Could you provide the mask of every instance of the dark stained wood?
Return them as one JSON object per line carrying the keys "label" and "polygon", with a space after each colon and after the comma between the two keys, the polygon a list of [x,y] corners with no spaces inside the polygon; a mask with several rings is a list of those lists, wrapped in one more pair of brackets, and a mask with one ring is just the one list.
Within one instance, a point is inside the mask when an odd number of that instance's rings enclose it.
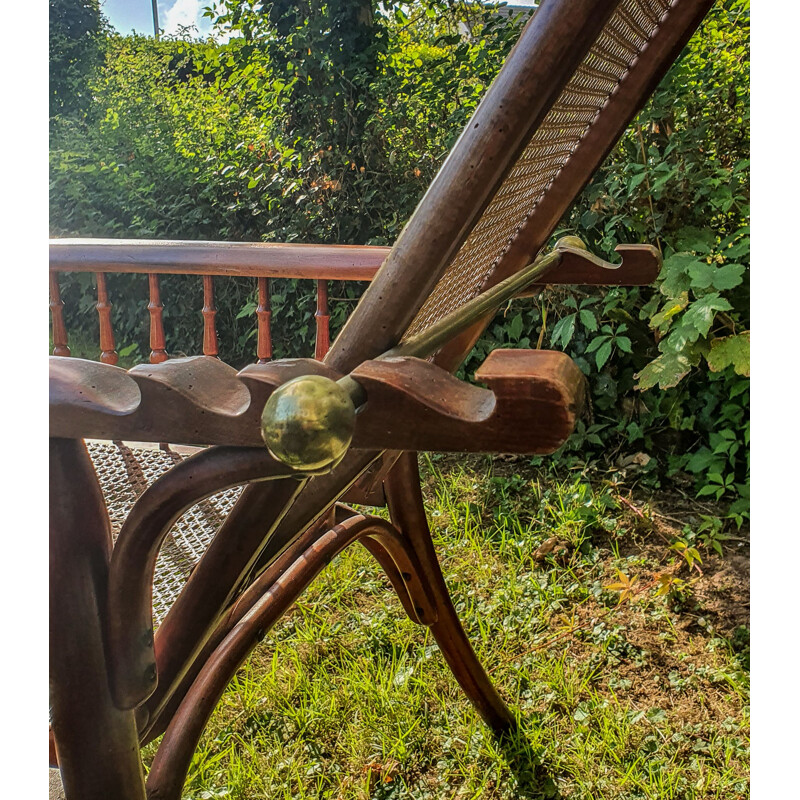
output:
{"label": "dark stained wood", "polygon": [[52,356],[49,360],[50,382],[50,435],[54,437],[73,438],[120,438],[115,435],[95,436],[95,431],[111,434],[117,430],[113,420],[107,423],[98,421],[107,417],[126,417],[136,411],[141,401],[141,394],[136,384],[124,369],[88,360]]}
{"label": "dark stained wood", "polygon": [[219,447],[203,450],[178,464],[148,487],[133,507],[122,527],[113,551],[108,581],[108,639],[109,682],[114,700],[119,708],[132,709],[145,700],[155,688],[157,681],[156,662],[153,649],[152,584],[156,560],[161,545],[171,526],[185,510],[200,500],[216,492],[242,484],[277,477],[287,472],[287,468],[275,461],[265,448],[255,449]]}
{"label": "dark stained wood", "polygon": [[342,503],[379,507],[384,507],[386,503],[383,487],[383,481],[399,456],[400,451],[387,451],[366,471],[358,479],[342,497]]}
{"label": "dark stained wood", "polygon": [[316,326],[316,334],[315,359],[322,361],[329,350],[330,344],[328,297],[328,285],[327,280],[317,280],[317,306],[315,314]]}
{"label": "dark stained wood", "polygon": [[[397,531],[386,521],[376,517],[353,516],[329,530],[295,558],[283,574],[277,577],[234,626],[206,662],[169,725],[148,775],[147,786],[149,800],[179,800],[183,783],[195,749],[209,718],[232,676],[250,652],[336,554],[355,541],[369,535],[385,547],[384,554],[394,547],[401,556],[402,570],[412,579],[411,570],[417,572],[416,585],[423,586],[413,555],[406,554],[407,545]],[[435,618],[432,608],[428,613]]]}
{"label": "dark stained wood", "polygon": [[578,256],[573,250],[564,250],[560,265],[543,279],[533,285],[586,285],[609,286],[645,286],[653,283],[659,274],[662,264],[661,253],[652,245],[637,245],[618,245],[614,250],[622,256],[622,262],[613,269],[602,268]]}
{"label": "dark stained wood", "polygon": [[[367,403],[357,415],[353,447],[368,450],[427,450],[431,451],[548,453],[558,448],[572,431],[584,398],[584,380],[579,370],[565,354],[551,351],[498,350],[491,354],[476,375],[489,389],[463,383],[432,363],[414,358],[386,358],[364,363],[350,374],[367,393]],[[117,368],[77,359],[52,358],[50,431],[53,436],[175,442],[200,445],[223,444],[261,448],[260,416],[267,399],[277,387],[299,375],[316,374],[336,379],[340,376],[326,365],[307,358],[250,366],[238,373],[217,359],[199,355],[155,365],[138,365],[127,373]]]}
{"label": "dark stained wood", "polygon": [[[189,669],[158,716],[149,718],[147,726],[142,732],[142,742],[146,744],[161,735],[204,665],[232,630],[278,580],[325,532],[329,523],[325,520],[320,520],[287,548],[235,601],[225,613]],[[395,529],[386,524],[358,534],[359,540],[385,571],[409,617],[419,624],[431,625],[437,618],[438,613],[427,590],[421,569],[414,553],[409,550],[408,545]],[[336,504],[335,525],[360,515],[343,505]]]}
{"label": "dark stained wood", "polygon": [[[347,456],[331,473],[300,482],[296,480],[282,480],[248,486],[220,530],[156,634],[156,654],[161,682],[145,707],[151,718],[160,716],[176,686],[198,652],[194,644],[200,638],[202,644],[213,629],[214,622],[230,604],[230,599],[221,599],[222,587],[231,587],[230,597],[238,595],[260,575],[312,525],[328,516],[335,503],[381,454],[355,451]],[[243,552],[257,552],[259,557],[238,576],[234,578]]]}
{"label": "dark stained wood", "polygon": [[[444,447],[463,451],[475,446],[514,451],[521,440],[550,448],[570,428],[582,400],[582,379],[565,355],[544,353],[494,353],[476,374],[490,389],[462,385],[448,374],[463,358],[481,324],[446,345],[436,358],[444,370],[415,359],[368,361],[394,345],[466,237],[526,140],[550,107],[615,4],[612,0],[565,0],[543,4],[389,257],[363,302],[323,364],[302,362],[255,365],[237,373],[213,358],[176,360],[126,373],[107,364],[66,366],[71,359],[54,358],[52,431],[77,438],[99,428],[111,438],[133,438],[168,429],[163,441],[178,435],[233,444],[255,443],[255,419],[271,391],[290,377],[317,369],[332,378],[353,371],[369,397],[359,416],[353,449],[331,473],[304,481],[295,477],[248,485],[153,639],[149,592],[158,544],[172,517],[204,492],[267,477],[266,451],[229,447],[205,452],[181,473],[179,465],[132,511],[112,559],[110,591],[104,591],[110,538],[96,480],[89,487],[90,463],[80,443],[55,439],[57,503],[53,518],[71,533],[51,541],[51,625],[62,622],[64,609],[53,610],[60,592],[80,599],[65,604],[79,624],[79,646],[51,627],[51,644],[64,645],[72,660],[54,685],[56,746],[69,774],[110,780],[104,791],[72,789],[73,797],[143,797],[140,762],[130,757],[132,712],[119,712],[107,698],[102,631],[108,629],[107,649],[125,705],[134,705],[151,691],[155,672],[160,682],[135,717],[146,740],[170,725],[147,782],[153,797],[177,797],[198,736],[233,670],[257,640],[340,547],[354,540],[359,518],[335,502],[350,490],[379,494],[374,485],[382,480],[394,528],[382,520],[357,531],[364,545],[383,566],[411,619],[429,626],[451,670],[487,724],[501,732],[515,722],[479,662],[456,615],[433,548],[422,501],[415,454],[381,453],[384,448]],[[51,248],[51,307],[59,297],[55,270],[147,272],[151,277],[151,323],[157,315],[162,336],[150,339],[153,354],[167,359],[156,273],[248,274],[259,278],[259,323],[269,315],[267,277],[292,275],[322,280],[372,275],[379,248],[337,248],[189,243],[118,242],[109,249],[101,242],[54,242]],[[486,288],[530,262],[620,129],[621,121],[643,99],[709,4],[704,0],[675,0],[662,26],[617,87],[518,238],[483,284]],[[269,334],[259,325],[258,360],[270,358]],[[74,671],[86,683],[71,696],[63,687]],[[567,273],[561,279],[602,277],[591,272]],[[102,538],[102,558],[86,555]],[[653,264],[653,254],[639,248],[638,256]]]}
{"label": "dark stained wood", "polygon": [[267,277],[283,277],[340,280],[370,280],[389,253],[389,247],[353,245],[323,245],[268,243],[91,239],[51,239],[50,244],[50,269],[65,272],[81,271]]}
{"label": "dark stained wood", "polygon": [[515,725],[514,717],[494,687],[474,651],[459,620],[442,574],[430,535],[421,492],[416,453],[404,453],[398,460],[385,485],[391,520],[409,544],[417,559],[437,610],[437,620],[430,628],[448,665],[464,691],[488,726],[497,732],[506,731]]}
{"label": "dark stained wood", "polygon": [[263,447],[259,427],[263,406],[274,389],[298,375],[317,374],[337,379],[340,375],[314,359],[288,359],[263,365],[250,365],[239,373],[218,359],[205,356],[172,359],[157,365],[139,365],[126,372],[120,368],[82,359],[50,357],[50,432],[52,436],[137,441],[167,441],[184,444],[224,444]]}
{"label": "dark stained wood", "polygon": [[[158,629],[155,638],[155,652],[159,684],[146,705],[147,714],[154,718],[159,715],[215,627],[219,619],[243,587],[255,577],[254,566],[260,552],[276,526],[303,488],[305,482],[293,477],[245,487],[240,498],[225,520]],[[301,536],[313,520],[293,530],[293,537]]]}
{"label": "dark stained wood", "polygon": [[560,352],[537,350],[495,350],[476,373],[476,380],[488,384],[489,390],[463,383],[429,362],[411,358],[374,360],[361,365],[350,374],[366,390],[368,401],[358,415],[353,448],[466,452],[551,453],[563,444],[572,432],[584,401],[585,381],[581,372],[568,356]]}
{"label": "dark stained wood", "polygon": [[[628,266],[632,269],[616,273],[609,273],[591,270],[588,265],[575,263],[575,273],[571,273],[570,264],[566,261],[556,274],[548,276],[547,285],[579,284],[586,285],[645,285],[653,281],[645,279],[652,273],[651,264],[640,262],[644,271],[640,273],[635,270],[633,261]],[[371,281],[380,269],[382,256],[388,255],[390,248],[375,247],[376,255],[349,273],[341,274],[339,265],[327,270],[314,268],[315,275],[297,274],[286,267],[276,277],[314,278],[318,270],[321,277],[315,279],[319,282],[333,280],[348,280]],[[113,269],[106,270],[118,273],[147,271],[138,267],[131,269],[115,251],[113,240],[90,240],[94,251],[99,254],[108,247],[108,255],[105,259],[98,256],[98,261],[109,261]],[[250,276],[254,272],[244,263],[239,265],[235,263],[237,243],[215,242],[215,252],[222,252],[228,247],[233,251],[224,257],[232,263],[221,276]],[[80,240],[51,240],[51,248],[56,248],[57,258],[50,264],[51,277],[57,271],[90,271],[72,260],[62,264],[60,257],[61,248]],[[170,268],[169,264],[159,268],[161,274],[198,274],[205,279],[221,274],[214,271],[202,272],[207,259],[200,259],[195,269]],[[268,291],[269,277],[258,277],[259,305],[257,312],[268,313],[270,309]],[[302,245],[310,251],[318,247],[324,252],[314,255],[314,261],[322,261],[322,254],[330,248],[325,245]],[[164,241],[158,242],[159,246],[170,247],[176,244],[191,244],[200,247],[207,243],[200,242],[184,243]],[[618,252],[639,247],[649,249],[649,245],[619,245]],[[327,307],[327,286],[325,288],[325,307]],[[271,357],[270,345],[264,345],[270,352],[265,358]],[[273,270],[266,270],[272,276]],[[297,245],[284,245],[291,248]]]}
{"label": "dark stained wood", "polygon": [[100,359],[102,363],[114,365],[118,362],[118,355],[115,349],[115,344],[111,319],[111,305],[109,301],[105,273],[96,273],[98,299],[96,306],[99,317],[100,346],[101,350]]}
{"label": "dark stained wood", "polygon": [[528,23],[506,61],[386,259],[331,348],[325,362],[346,373],[368,358],[374,358],[397,344],[425,299],[472,229],[494,193],[599,34],[618,0],[566,0],[544,3]]}
{"label": "dark stained wood", "polygon": [[204,275],[203,280],[204,302],[202,312],[204,323],[203,348],[203,355],[213,357],[218,357],[218,340],[215,319],[217,312],[214,299],[213,277],[209,275]]}
{"label": "dark stained wood", "polygon": [[[328,526],[322,521],[307,530],[277,559],[238,597],[234,600],[220,617],[212,632],[182,677],[180,681],[164,699],[158,715],[150,715],[148,711],[146,725],[140,726],[140,740],[145,745],[162,734],[205,663],[233,628],[252,607],[255,603],[309,546],[318,539]],[[351,516],[355,516],[357,512],[350,511],[339,522]],[[143,706],[141,710],[146,711],[148,706]],[[151,696],[150,701],[156,699]]]}
{"label": "dark stained wood", "polygon": [[256,309],[257,321],[257,355],[259,364],[263,364],[269,361],[272,357],[271,322],[271,312],[269,282],[267,278],[261,277],[258,280],[258,304]]}
{"label": "dark stained wood", "polygon": [[91,461],[83,442],[67,439],[50,439],[49,641],[49,671],[51,721],[66,797],[84,800],[145,800],[144,784],[133,712],[118,710],[112,702],[106,678],[102,629],[108,615],[105,602],[109,559],[112,547],[110,527],[102,495]]}
{"label": "dark stained wood", "polygon": [[[308,479],[301,488],[291,506],[284,510],[266,539],[254,567],[254,576],[258,575],[293,542],[299,533],[330,512],[336,502],[345,495],[367,469],[381,459],[382,452],[351,449],[342,461],[329,473]],[[247,490],[257,490],[263,487],[253,486]],[[250,502],[256,502],[255,497]]]}
{"label": "dark stained wood", "polygon": [[52,270],[49,274],[49,285],[50,301],[49,305],[52,317],[53,356],[57,356],[66,357],[70,356],[70,351],[67,341],[67,334],[63,316],[63,302],[61,299],[57,273]]}
{"label": "dark stained wood", "polygon": [[158,275],[149,272],[148,276],[149,288],[149,300],[148,309],[150,316],[150,343],[151,351],[149,361],[154,364],[165,361],[168,357],[165,344],[165,336],[163,324],[163,307],[161,302]]}

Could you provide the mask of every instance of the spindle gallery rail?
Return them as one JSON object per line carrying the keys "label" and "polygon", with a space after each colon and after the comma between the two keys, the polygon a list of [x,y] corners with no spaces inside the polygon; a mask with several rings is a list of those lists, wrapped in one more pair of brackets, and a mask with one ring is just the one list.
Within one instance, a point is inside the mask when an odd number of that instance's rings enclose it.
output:
{"label": "spindle gallery rail", "polygon": [[315,280],[317,293],[315,358],[322,360],[329,347],[328,280],[370,281],[391,248],[374,246],[282,244],[136,240],[55,239],[50,241],[49,274],[54,356],[70,356],[58,277],[61,272],[92,272],[96,274],[101,362],[114,365],[118,360],[111,317],[111,305],[106,280],[106,273],[144,273],[149,277],[150,363],[158,363],[168,359],[163,320],[163,308],[159,284],[159,274],[187,274],[201,276],[203,284],[203,355],[218,357],[218,340],[215,321],[214,278],[226,276],[250,277],[256,280],[258,299],[256,310],[258,363],[265,363],[272,358],[270,278],[294,278]]}

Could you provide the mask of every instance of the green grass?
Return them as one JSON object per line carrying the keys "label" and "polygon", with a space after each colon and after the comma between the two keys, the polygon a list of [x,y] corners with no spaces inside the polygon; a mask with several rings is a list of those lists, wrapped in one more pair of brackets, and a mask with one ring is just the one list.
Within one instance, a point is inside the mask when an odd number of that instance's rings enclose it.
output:
{"label": "green grass", "polygon": [[[747,560],[727,547],[724,560],[701,548],[703,573],[693,572],[666,546],[675,532],[647,506],[639,515],[620,503],[614,486],[591,486],[579,477],[544,480],[526,463],[475,458],[463,465],[423,458],[426,503],[436,544],[457,609],[480,658],[519,719],[520,732],[501,742],[486,728],[458,688],[428,631],[408,621],[380,570],[361,547],[353,547],[337,558],[241,668],[214,714],[196,754],[185,790],[186,798],[432,798],[740,798],[748,795],[748,684],[746,611],[722,600],[746,600],[746,586],[732,569]],[[657,598],[653,578],[668,568],[681,576],[688,585]],[[625,601],[607,586],[620,578],[637,579],[635,596]],[[557,546],[547,556],[538,548],[555,536]]]}

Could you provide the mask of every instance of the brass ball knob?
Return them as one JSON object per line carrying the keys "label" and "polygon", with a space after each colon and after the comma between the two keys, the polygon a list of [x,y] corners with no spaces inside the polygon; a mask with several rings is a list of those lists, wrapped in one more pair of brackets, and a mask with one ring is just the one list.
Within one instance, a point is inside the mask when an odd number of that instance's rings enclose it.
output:
{"label": "brass ball knob", "polygon": [[588,250],[587,246],[580,237],[573,235],[568,235],[562,237],[556,241],[554,248],[557,249],[567,247],[575,249]]}
{"label": "brass ball knob", "polygon": [[281,462],[299,471],[315,473],[328,471],[342,459],[352,440],[355,424],[355,408],[349,393],[336,382],[324,376],[309,375],[296,378],[279,387],[268,399],[261,416],[261,433],[270,453]]}

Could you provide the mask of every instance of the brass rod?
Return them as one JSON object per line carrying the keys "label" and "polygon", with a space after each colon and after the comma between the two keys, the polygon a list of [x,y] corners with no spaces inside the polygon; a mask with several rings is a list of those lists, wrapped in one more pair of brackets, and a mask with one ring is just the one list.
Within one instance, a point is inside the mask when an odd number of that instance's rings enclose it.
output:
{"label": "brass rod", "polygon": [[[426,329],[380,355],[378,359],[397,357],[411,357],[424,358],[432,354],[443,345],[485,315],[494,311],[504,302],[513,297],[560,263],[563,249],[556,249],[547,254],[540,256],[526,267],[479,295],[445,316]],[[367,399],[366,393],[359,383],[348,375],[337,381],[349,394],[356,408],[364,404]]]}
{"label": "brass rod", "polygon": [[560,263],[562,256],[562,250],[555,250],[538,258],[526,267],[492,287],[445,316],[426,329],[408,339],[380,356],[381,359],[393,357],[410,357],[426,358],[458,334],[489,313],[494,311],[504,302],[512,298],[551,269]]}

